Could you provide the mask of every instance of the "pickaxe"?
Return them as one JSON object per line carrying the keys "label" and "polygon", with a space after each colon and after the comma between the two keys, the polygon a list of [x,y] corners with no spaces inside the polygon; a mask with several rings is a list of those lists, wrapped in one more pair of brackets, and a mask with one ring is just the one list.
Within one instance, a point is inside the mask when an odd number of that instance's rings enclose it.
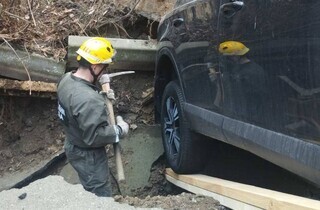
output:
{"label": "pickaxe", "polygon": [[[103,92],[105,92],[107,95],[110,90],[111,90],[110,85],[111,78],[113,77],[122,75],[127,74],[136,73],[133,71],[121,71],[123,72],[119,72],[107,74],[103,74],[100,79],[99,82],[101,84]],[[124,171],[122,162],[121,153],[118,143],[114,143],[113,145],[114,149],[116,163],[116,167],[118,176],[118,181],[124,181],[125,179]],[[112,99],[113,98],[107,96],[106,99],[107,111],[108,109],[109,114],[109,118],[111,125],[115,125],[116,123],[114,113],[112,100],[114,100],[114,98]]]}

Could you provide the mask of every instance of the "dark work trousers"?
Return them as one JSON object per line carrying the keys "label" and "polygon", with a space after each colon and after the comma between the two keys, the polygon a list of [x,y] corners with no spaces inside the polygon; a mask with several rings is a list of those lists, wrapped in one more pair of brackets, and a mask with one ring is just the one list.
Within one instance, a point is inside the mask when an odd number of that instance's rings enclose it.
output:
{"label": "dark work trousers", "polygon": [[97,195],[101,197],[111,197],[112,193],[111,184],[109,178],[109,173],[108,160],[105,148],[103,147],[95,149],[85,149],[77,147],[66,141],[64,147],[66,155],[70,163],[77,172],[82,185],[83,185],[84,189]]}

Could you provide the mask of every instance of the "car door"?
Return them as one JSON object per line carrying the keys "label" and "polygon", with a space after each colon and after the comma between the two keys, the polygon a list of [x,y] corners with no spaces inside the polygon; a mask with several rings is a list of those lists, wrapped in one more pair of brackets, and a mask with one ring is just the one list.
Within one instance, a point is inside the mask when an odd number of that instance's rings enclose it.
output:
{"label": "car door", "polygon": [[[219,40],[221,45],[219,49],[220,56],[219,63],[219,68],[222,73],[223,95],[223,114],[227,116],[247,122],[257,124],[263,124],[265,119],[258,116],[264,111],[266,103],[268,103],[267,93],[269,90],[266,85],[268,79],[265,71],[255,59],[259,56],[255,46],[264,41],[264,34],[259,34],[256,27],[257,20],[260,10],[258,7],[261,1],[241,1],[221,0],[219,19]],[[248,50],[245,54],[241,54],[242,47]],[[229,48],[237,51],[223,51],[224,48]],[[233,45],[235,48],[237,44],[241,47],[232,49]],[[248,55],[252,56],[249,59]]]}

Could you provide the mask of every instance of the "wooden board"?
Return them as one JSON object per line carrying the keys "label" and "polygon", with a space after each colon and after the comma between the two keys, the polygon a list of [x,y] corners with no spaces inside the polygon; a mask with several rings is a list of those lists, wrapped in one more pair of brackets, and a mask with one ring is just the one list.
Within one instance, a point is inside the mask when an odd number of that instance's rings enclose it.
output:
{"label": "wooden board", "polygon": [[25,96],[46,97],[55,98],[56,95],[57,85],[56,83],[51,83],[36,81],[24,81],[14,80],[4,79],[0,79],[0,94],[3,95]]}
{"label": "wooden board", "polygon": [[[172,169],[166,169],[166,176],[168,180],[174,184],[179,184],[183,188],[187,190],[187,188],[192,189],[191,193],[202,194],[203,190],[213,193],[211,196],[217,199],[221,204],[234,209],[244,209],[243,207],[235,208],[234,205],[238,205],[233,201],[241,202],[247,204],[253,208],[245,207],[245,209],[254,209],[261,208],[259,209],[282,210],[320,210],[320,201],[310,199],[279,192],[266,189],[244,184],[234,182],[212,177],[207,176],[199,174],[191,175],[179,175],[173,172]],[[220,195],[215,197],[214,194]],[[219,198],[221,195],[224,199]]]}

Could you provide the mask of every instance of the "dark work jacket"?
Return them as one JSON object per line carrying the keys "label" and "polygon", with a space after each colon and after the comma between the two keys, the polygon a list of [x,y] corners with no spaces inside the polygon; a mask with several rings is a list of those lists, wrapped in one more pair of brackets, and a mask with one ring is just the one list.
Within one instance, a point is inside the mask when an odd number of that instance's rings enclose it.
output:
{"label": "dark work jacket", "polygon": [[87,81],[74,76],[73,76],[71,72],[65,74],[58,84],[57,95],[58,93],[58,114],[60,119],[63,124],[67,141],[74,145],[85,148],[101,147],[111,143],[114,143],[117,135],[115,126],[108,123],[108,114],[106,108],[104,97],[99,93],[99,89],[95,86]]}

